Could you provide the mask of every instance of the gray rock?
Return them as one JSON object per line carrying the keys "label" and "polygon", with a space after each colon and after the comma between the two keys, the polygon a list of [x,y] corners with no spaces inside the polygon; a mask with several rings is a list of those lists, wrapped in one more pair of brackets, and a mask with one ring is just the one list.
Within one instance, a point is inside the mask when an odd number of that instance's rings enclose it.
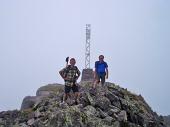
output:
{"label": "gray rock", "polygon": [[108,91],[106,94],[106,96],[110,101],[112,104],[113,105],[119,108],[121,108],[121,104],[119,98],[119,97]]}
{"label": "gray rock", "polygon": [[19,124],[20,127],[30,127],[24,123],[20,123],[22,124]]}
{"label": "gray rock", "polygon": [[96,109],[92,106],[88,105],[90,106],[86,106],[84,109],[84,112],[88,117],[93,116],[95,116],[96,112]]}
{"label": "gray rock", "polygon": [[37,92],[37,96],[50,96],[51,92],[50,91],[46,91],[38,90]]}
{"label": "gray rock", "polygon": [[37,91],[36,94],[36,96],[49,96],[51,94],[55,94],[56,95],[63,92],[64,88],[64,85],[60,84],[48,84],[48,85],[40,87]]}
{"label": "gray rock", "polygon": [[114,109],[109,109],[107,113],[109,116],[115,117],[115,114],[117,114],[121,111],[120,110],[116,108]]}
{"label": "gray rock", "polygon": [[118,121],[116,121],[113,123],[113,127],[121,127],[120,124],[120,122]]}
{"label": "gray rock", "polygon": [[170,127],[170,115],[166,116],[163,117],[163,118],[165,122],[165,124],[168,126],[166,127]]}
{"label": "gray rock", "polygon": [[33,108],[35,104],[40,102],[44,97],[42,96],[26,96],[23,100],[21,107],[21,110],[32,108]]}
{"label": "gray rock", "polygon": [[45,116],[44,115],[44,114],[37,110],[36,112],[35,110],[34,117],[37,118]]}
{"label": "gray rock", "polygon": [[95,106],[95,98],[91,96],[88,92],[86,92],[88,103],[89,101],[91,105],[94,106]]}
{"label": "gray rock", "polygon": [[28,120],[27,123],[30,127],[31,126],[34,124],[35,120],[33,117],[32,119]]}
{"label": "gray rock", "polygon": [[122,110],[118,115],[118,120],[121,121],[127,121],[127,115],[126,111]]}
{"label": "gray rock", "polygon": [[31,126],[34,124],[35,120],[33,117],[32,119],[28,120],[27,123],[30,127]]}
{"label": "gray rock", "polygon": [[108,116],[106,117],[101,121],[105,124],[104,125],[112,126],[114,119],[112,117]]}
{"label": "gray rock", "polygon": [[95,106],[100,108],[101,109],[105,111],[109,108],[109,106],[111,103],[109,99],[103,96],[99,96],[101,97],[96,97],[95,104]]}
{"label": "gray rock", "polygon": [[96,110],[97,110],[99,114],[98,114],[101,119],[102,117],[102,119],[107,117],[109,115],[107,113],[103,112],[100,108],[96,108]]}

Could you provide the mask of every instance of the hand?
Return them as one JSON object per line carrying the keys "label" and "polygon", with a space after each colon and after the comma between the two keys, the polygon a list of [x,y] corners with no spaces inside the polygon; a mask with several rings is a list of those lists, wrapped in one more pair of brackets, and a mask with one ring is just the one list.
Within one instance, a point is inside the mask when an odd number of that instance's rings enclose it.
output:
{"label": "hand", "polygon": [[77,81],[79,77],[80,76],[76,76],[75,79]]}
{"label": "hand", "polygon": [[108,79],[108,75],[106,75],[106,79]]}
{"label": "hand", "polygon": [[77,86],[80,84],[76,83],[74,84]]}

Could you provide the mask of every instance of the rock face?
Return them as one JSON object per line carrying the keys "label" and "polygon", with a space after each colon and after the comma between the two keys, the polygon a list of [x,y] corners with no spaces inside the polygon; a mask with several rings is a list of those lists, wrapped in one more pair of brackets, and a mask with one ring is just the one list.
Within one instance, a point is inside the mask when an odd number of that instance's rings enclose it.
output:
{"label": "rock face", "polygon": [[41,100],[46,98],[47,97],[54,95],[58,94],[57,95],[62,93],[64,88],[64,86],[60,84],[48,84],[48,85],[41,87],[37,90],[36,95],[37,96],[26,96],[23,100],[21,107],[21,110],[27,109],[33,107],[34,104],[35,106],[35,104],[40,102]]}
{"label": "rock face", "polygon": [[35,103],[39,102],[44,98],[41,96],[26,96],[23,100],[21,107],[21,110],[27,109],[32,107],[36,104]]}
{"label": "rock face", "polygon": [[163,117],[166,125],[168,126],[166,127],[170,127],[170,114],[169,116],[165,116]]}
{"label": "rock face", "polygon": [[[112,83],[105,83],[104,87],[98,85],[97,89],[91,89],[92,82],[88,82],[82,81],[84,82],[79,83],[80,91],[80,103],[76,106],[72,100],[74,100],[72,95],[70,100],[69,98],[67,103],[60,103],[63,95],[63,85],[53,84],[42,87],[37,90],[37,96],[33,97],[26,97],[23,101],[21,110],[8,111],[0,112],[0,127],[167,127],[164,122],[163,118],[159,116],[154,112],[152,110],[141,95],[136,95]],[[36,100],[35,98],[42,98]]]}

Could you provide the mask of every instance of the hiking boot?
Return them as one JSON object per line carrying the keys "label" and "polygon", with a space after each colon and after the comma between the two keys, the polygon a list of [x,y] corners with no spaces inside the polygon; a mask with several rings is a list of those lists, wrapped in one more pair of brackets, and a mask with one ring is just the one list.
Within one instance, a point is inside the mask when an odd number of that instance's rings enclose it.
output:
{"label": "hiking boot", "polygon": [[75,101],[75,105],[78,105],[80,102],[78,99]]}
{"label": "hiking boot", "polygon": [[75,100],[70,100],[69,105],[71,106],[75,104]]}
{"label": "hiking boot", "polygon": [[66,104],[66,103],[67,102],[63,101],[59,104],[61,105]]}
{"label": "hiking boot", "polygon": [[68,104],[64,101],[60,103],[60,107],[64,108],[64,109],[68,107]]}
{"label": "hiking boot", "polygon": [[92,95],[96,95],[97,93],[97,88],[91,88],[89,91],[90,94]]}
{"label": "hiking boot", "polygon": [[106,86],[104,82],[103,85],[101,82],[101,86],[104,87]]}

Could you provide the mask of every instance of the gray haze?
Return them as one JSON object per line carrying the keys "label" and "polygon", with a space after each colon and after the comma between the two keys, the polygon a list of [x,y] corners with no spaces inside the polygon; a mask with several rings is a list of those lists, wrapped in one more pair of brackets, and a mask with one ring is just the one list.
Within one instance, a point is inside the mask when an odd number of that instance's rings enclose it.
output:
{"label": "gray haze", "polygon": [[110,73],[108,81],[113,82],[135,93],[142,95],[155,112],[165,115],[170,114],[170,95],[169,91],[170,87],[170,56],[170,39],[169,35],[170,31],[170,0],[0,0],[0,111],[5,110],[19,109],[23,98],[28,95],[35,95],[36,90],[43,85],[50,83],[63,83],[63,79],[58,75],[58,71],[65,66],[65,56],[75,57],[77,61],[77,65],[81,71],[84,67],[85,39],[85,25],[89,23],[92,25],[91,54],[91,67],[94,68],[94,62],[98,59],[98,55],[102,54],[105,55],[105,60],[108,64]]}

